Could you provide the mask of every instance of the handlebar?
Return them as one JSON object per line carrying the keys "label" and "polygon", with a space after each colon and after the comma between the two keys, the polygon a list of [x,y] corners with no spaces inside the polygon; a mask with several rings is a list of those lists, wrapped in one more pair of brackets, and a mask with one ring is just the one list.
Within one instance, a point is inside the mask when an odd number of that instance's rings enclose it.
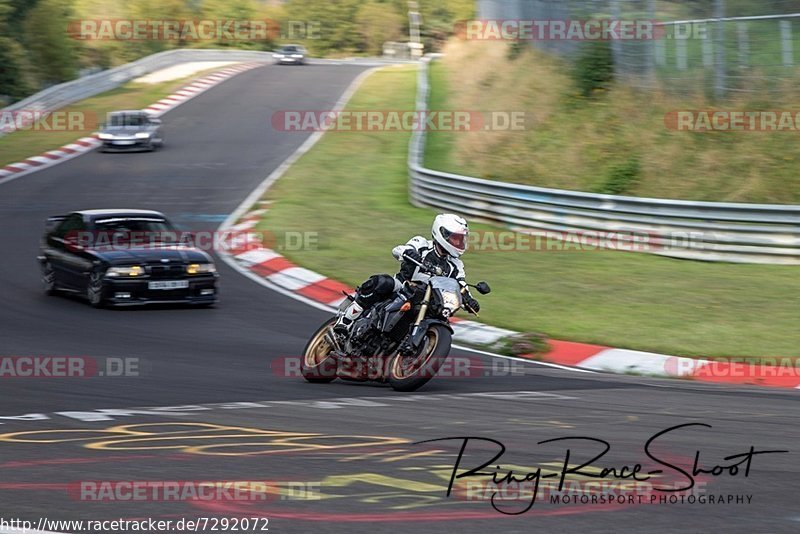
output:
{"label": "handlebar", "polygon": [[429,267],[409,256],[403,253],[402,258],[409,261],[410,261],[418,266],[422,272],[423,272],[437,276],[442,276],[443,273],[440,267],[435,266],[435,270],[430,269]]}
{"label": "handlebar", "polygon": [[[435,265],[435,271],[430,269],[421,262],[418,261],[413,258],[403,254],[402,257],[404,259],[410,261],[415,264],[420,268],[420,271],[437,276],[441,276],[442,272],[441,268]],[[464,309],[478,317],[478,313],[473,310],[468,306],[464,302]],[[465,285],[461,290],[462,294],[468,291],[468,289]]]}

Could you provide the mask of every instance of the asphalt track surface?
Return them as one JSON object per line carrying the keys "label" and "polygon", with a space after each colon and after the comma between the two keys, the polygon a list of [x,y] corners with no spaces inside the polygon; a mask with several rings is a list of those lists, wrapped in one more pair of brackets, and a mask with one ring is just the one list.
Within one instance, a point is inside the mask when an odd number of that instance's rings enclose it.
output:
{"label": "asphalt track surface", "polygon": [[[511,362],[457,351],[454,356],[479,358],[486,369],[470,378],[440,378],[413,395],[396,393],[383,386],[346,384],[314,385],[281,374],[281,357],[299,355],[308,336],[328,314],[258,285],[220,262],[222,302],[214,309],[177,308],[94,310],[78,299],[43,295],[35,258],[45,216],[77,209],[103,207],[157,208],[191,229],[211,229],[305,140],[306,134],[276,132],[270,128],[269,115],[279,109],[329,109],[364,66],[315,65],[302,68],[263,67],[239,75],[165,115],[167,149],[151,154],[89,154],[0,186],[1,261],[0,355],[50,355],[140,359],[143,376],[69,379],[2,379],[0,393],[0,518],[101,520],[121,518],[268,517],[271,532],[529,532],[535,528],[603,532],[642,530],[665,532],[796,532],[800,529],[797,392],[575,372],[520,363],[509,373]],[[477,436],[501,440],[508,450],[499,463],[528,471],[538,465],[557,470],[569,447],[573,463],[590,459],[600,446],[586,441],[537,445],[538,440],[582,435],[610,441],[611,451],[592,465],[602,467],[643,464],[646,471],[657,467],[643,452],[645,442],[658,431],[685,423],[705,423],[713,426],[680,429],[657,442],[658,455],[690,470],[697,450],[703,466],[711,467],[750,448],[791,451],[754,457],[749,475],[704,477],[704,495],[752,495],[750,504],[664,504],[644,494],[645,504],[551,504],[542,500],[521,516],[502,515],[476,491],[444,493],[461,442],[412,443],[451,436]],[[147,481],[267,480],[285,493],[256,501],[86,501],[71,491],[79,481]],[[492,445],[472,441],[461,467],[491,458]],[[674,470],[664,468],[655,485],[687,481]],[[525,508],[525,500],[498,502],[507,512]]]}

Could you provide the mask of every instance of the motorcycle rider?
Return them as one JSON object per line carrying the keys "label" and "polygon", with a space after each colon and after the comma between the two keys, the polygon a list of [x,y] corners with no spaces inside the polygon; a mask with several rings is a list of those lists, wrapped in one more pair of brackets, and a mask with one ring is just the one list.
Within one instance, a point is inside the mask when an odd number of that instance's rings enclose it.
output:
{"label": "motorcycle rider", "polygon": [[[397,245],[392,251],[393,256],[402,264],[397,275],[380,274],[372,276],[361,285],[355,299],[341,315],[334,326],[334,331],[337,335],[346,336],[355,320],[373,305],[387,299],[402,287],[405,282],[424,280],[424,276],[420,277],[419,266],[403,257],[407,256],[427,266],[433,267],[437,266],[441,269],[442,275],[458,280],[462,287],[466,288],[464,264],[459,257],[466,251],[469,230],[466,220],[456,214],[439,214],[434,219],[431,232],[432,236],[431,241],[419,235],[412,238],[404,245]],[[468,310],[477,313],[480,309],[479,303],[467,290],[463,295],[463,302]]]}

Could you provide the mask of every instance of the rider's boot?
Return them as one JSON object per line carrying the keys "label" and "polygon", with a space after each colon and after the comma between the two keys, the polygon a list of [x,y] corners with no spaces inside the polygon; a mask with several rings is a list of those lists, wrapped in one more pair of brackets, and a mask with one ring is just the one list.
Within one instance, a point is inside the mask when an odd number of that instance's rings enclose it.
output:
{"label": "rider's boot", "polygon": [[347,336],[355,320],[359,318],[365,309],[354,300],[343,313],[339,317],[333,328],[335,334],[342,336]]}

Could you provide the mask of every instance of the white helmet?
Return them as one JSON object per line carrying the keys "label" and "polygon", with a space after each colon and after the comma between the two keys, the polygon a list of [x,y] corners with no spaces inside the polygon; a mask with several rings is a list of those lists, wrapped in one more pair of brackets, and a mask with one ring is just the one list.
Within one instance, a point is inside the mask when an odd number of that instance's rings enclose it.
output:
{"label": "white helmet", "polygon": [[459,216],[454,214],[440,214],[435,217],[432,227],[432,234],[433,240],[453,257],[459,257],[467,250],[469,229],[466,220]]}

